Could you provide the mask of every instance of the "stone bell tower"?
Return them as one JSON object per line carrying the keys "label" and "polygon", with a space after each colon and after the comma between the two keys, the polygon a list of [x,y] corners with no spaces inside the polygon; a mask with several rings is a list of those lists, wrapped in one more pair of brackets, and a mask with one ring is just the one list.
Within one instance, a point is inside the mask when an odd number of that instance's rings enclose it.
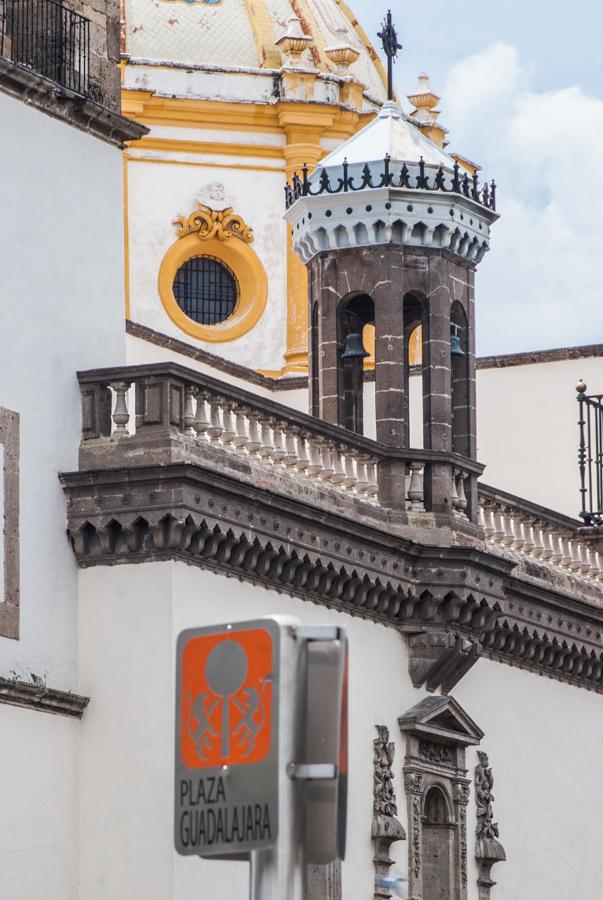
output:
{"label": "stone bell tower", "polygon": [[309,269],[310,408],[314,416],[357,432],[363,431],[363,357],[367,356],[360,337],[367,324],[375,327],[375,406],[377,442],[401,452],[382,500],[403,510],[407,495],[404,481],[413,458],[410,442],[409,339],[419,325],[422,333],[422,413],[413,408],[414,415],[422,415],[422,447],[415,447],[416,465],[423,465],[425,508],[442,518],[458,512],[465,520],[477,521],[476,479],[481,470],[476,460],[474,272],[489,245],[490,225],[496,220],[494,184],[479,185],[477,174],[472,174],[423,133],[391,100],[368,126],[324,159],[310,176],[305,166],[287,192],[287,219],[293,230],[294,248]]}

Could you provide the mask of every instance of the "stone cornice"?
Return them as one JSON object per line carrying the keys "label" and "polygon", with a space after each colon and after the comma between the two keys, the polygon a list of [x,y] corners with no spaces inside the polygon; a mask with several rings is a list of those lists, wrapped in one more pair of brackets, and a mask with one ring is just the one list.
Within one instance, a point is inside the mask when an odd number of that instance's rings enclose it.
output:
{"label": "stone cornice", "polygon": [[[161,560],[180,560],[372,620],[411,634],[434,632],[431,650],[421,651],[414,669],[432,685],[451,684],[476,661],[481,651],[498,660],[522,666],[593,690],[603,690],[603,608],[568,596],[565,583],[537,581],[514,562],[484,548],[484,543],[467,539],[457,546],[436,546],[428,544],[427,529],[417,529],[415,541],[384,515],[381,522],[360,503],[348,509],[317,506],[316,499],[284,496],[273,485],[248,483],[196,462],[65,473],[60,478],[68,498],[69,531],[80,567]],[[445,635],[447,657],[443,661],[439,650],[441,634]],[[545,566],[540,579],[547,578]]]}
{"label": "stone cornice", "polygon": [[47,114],[120,148],[128,141],[136,140],[148,133],[148,128],[73,92],[36,73],[0,57],[0,90],[34,107]]}
{"label": "stone cornice", "polygon": [[29,709],[76,718],[81,718],[89,701],[88,697],[50,688],[43,684],[0,678],[0,702]]}

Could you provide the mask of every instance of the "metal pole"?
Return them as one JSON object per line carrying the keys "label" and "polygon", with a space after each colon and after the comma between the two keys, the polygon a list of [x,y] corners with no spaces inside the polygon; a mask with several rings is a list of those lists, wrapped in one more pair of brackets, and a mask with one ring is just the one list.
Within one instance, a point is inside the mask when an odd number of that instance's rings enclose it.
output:
{"label": "metal pole", "polygon": [[296,632],[301,623],[292,617],[273,616],[283,628],[281,632],[279,702],[280,713],[279,726],[279,813],[278,836],[276,846],[269,850],[255,851],[250,854],[250,900],[304,900],[303,881],[302,816],[302,782],[291,779],[287,773],[287,765],[299,758],[304,698],[300,686],[305,684],[305,642],[297,637]]}

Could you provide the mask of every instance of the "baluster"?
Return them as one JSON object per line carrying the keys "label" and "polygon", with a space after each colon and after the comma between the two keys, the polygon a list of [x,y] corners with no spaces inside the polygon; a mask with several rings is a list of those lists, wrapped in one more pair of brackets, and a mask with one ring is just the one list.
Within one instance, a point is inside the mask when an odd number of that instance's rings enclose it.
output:
{"label": "baluster", "polygon": [[195,419],[193,425],[194,430],[197,436],[197,440],[201,440],[203,435],[206,434],[209,426],[209,422],[206,413],[206,402],[205,393],[197,389],[196,396],[197,401]]}
{"label": "baluster", "polygon": [[308,455],[306,436],[302,430],[296,430],[295,435],[297,449],[296,454],[295,469],[300,473],[306,473],[310,463]]}
{"label": "baluster", "polygon": [[573,539],[568,539],[569,549],[570,560],[569,567],[570,571],[576,572],[581,568],[580,549],[580,545],[578,541]]}
{"label": "baluster", "polygon": [[521,519],[524,542],[521,552],[527,555],[532,555],[535,546],[533,541],[532,532],[532,524],[531,519],[522,516]]}
{"label": "baluster", "polygon": [[297,459],[296,436],[296,428],[287,424],[284,429],[285,437],[285,453],[282,459],[283,465],[290,467],[295,466]]}
{"label": "baluster", "polygon": [[334,473],[334,469],[332,461],[332,448],[330,444],[325,441],[320,444],[321,457],[323,468],[319,476],[321,480],[329,481]]}
{"label": "baluster", "polygon": [[223,431],[221,437],[222,442],[226,445],[230,444],[234,444],[237,434],[234,426],[233,415],[234,403],[230,401],[223,403],[222,412]]}
{"label": "baluster", "polygon": [[532,532],[534,547],[532,552],[532,556],[537,559],[542,558],[545,551],[543,543],[543,531],[542,524],[536,519],[534,519]]}
{"label": "baluster", "polygon": [[408,490],[408,497],[411,509],[419,511],[424,511],[424,495],[423,472],[424,468],[422,463],[418,462],[410,462],[410,482]]}
{"label": "baluster", "polygon": [[357,478],[358,478],[355,488],[356,492],[362,494],[366,493],[369,487],[369,483],[367,478],[366,469],[367,457],[363,454],[357,454],[356,459]]}
{"label": "baluster", "polygon": [[369,485],[367,491],[367,495],[374,498],[378,493],[377,468],[377,461],[373,458],[369,458],[367,462],[367,478]]}
{"label": "baluster", "polygon": [[596,579],[599,574],[600,570],[599,563],[597,558],[598,554],[594,547],[590,546],[588,548],[588,555],[589,567],[588,574],[591,578]]}
{"label": "baluster", "polygon": [[342,484],[345,480],[346,476],[343,466],[343,458],[344,448],[340,446],[334,445],[333,449],[334,471],[330,479],[333,484],[338,485]]}
{"label": "baluster", "polygon": [[308,435],[309,457],[309,464],[306,471],[309,476],[314,477],[320,474],[323,468],[320,441],[320,439],[312,435]]}
{"label": "baluster", "polygon": [[566,568],[570,568],[573,561],[571,551],[570,540],[568,534],[562,533],[559,540],[561,553],[560,565]]}
{"label": "baluster", "polygon": [[554,551],[552,538],[553,534],[551,529],[547,527],[542,527],[542,544],[543,548],[542,557],[543,561],[551,562],[554,554]]}
{"label": "baluster", "polygon": [[482,525],[485,535],[487,541],[492,539],[492,535],[495,530],[493,520],[492,507],[486,503],[480,503],[480,512],[482,519],[480,523]]}
{"label": "baluster", "polygon": [[247,426],[244,407],[236,407],[235,412],[235,424],[236,434],[232,441],[233,446],[240,451],[244,449],[248,442]]}
{"label": "baluster", "polygon": [[585,576],[587,576],[590,574],[591,564],[589,553],[589,549],[588,545],[584,542],[580,540],[579,546],[581,563],[580,568],[581,573]]}
{"label": "baluster", "polygon": [[506,533],[502,543],[511,550],[520,552],[524,544],[522,529],[521,519],[518,513],[512,510],[508,510],[506,518]]}
{"label": "baluster", "polygon": [[560,565],[563,557],[563,554],[561,542],[561,534],[556,528],[552,528],[550,537],[553,552],[550,558],[551,565]]}
{"label": "baluster", "polygon": [[342,483],[345,488],[352,490],[357,482],[358,480],[355,468],[355,462],[352,450],[348,448],[345,453],[345,477]]}
{"label": "baluster", "polygon": [[458,493],[457,484],[458,470],[454,469],[453,472],[453,476],[451,482],[451,503],[452,509],[454,513],[458,514],[460,506],[460,499]]}
{"label": "baluster", "polygon": [[465,490],[465,481],[468,476],[462,470],[458,470],[457,481],[458,508],[459,514],[466,518],[467,500]]}
{"label": "baluster", "polygon": [[503,512],[501,508],[497,506],[493,506],[493,523],[494,529],[491,536],[492,541],[496,543],[501,543],[505,537],[506,533],[506,529],[503,516]]}
{"label": "baluster", "polygon": [[128,425],[130,418],[126,399],[126,395],[130,387],[131,383],[127,382],[116,382],[109,385],[114,392],[116,399],[112,419],[115,426],[113,435],[119,436],[128,434]]}
{"label": "baluster", "polygon": [[272,459],[275,464],[280,463],[283,461],[286,455],[286,451],[283,445],[283,430],[280,424],[277,420],[272,420],[273,444]]}
{"label": "baluster", "polygon": [[247,414],[249,436],[246,447],[249,453],[257,453],[262,445],[259,433],[259,415],[254,411],[248,409]]}
{"label": "baluster", "polygon": [[273,451],[273,447],[271,439],[271,421],[269,416],[264,416],[259,419],[261,428],[260,435],[261,444],[258,450],[258,454],[262,459],[270,458]]}
{"label": "baluster", "polygon": [[207,432],[213,442],[218,440],[223,429],[220,419],[220,398],[214,395],[207,396],[210,410],[210,423],[207,429]]}
{"label": "baluster", "polygon": [[189,384],[185,388],[184,417],[184,430],[186,434],[190,436],[194,435],[193,425],[195,420],[194,407],[194,396],[195,390],[194,386]]}

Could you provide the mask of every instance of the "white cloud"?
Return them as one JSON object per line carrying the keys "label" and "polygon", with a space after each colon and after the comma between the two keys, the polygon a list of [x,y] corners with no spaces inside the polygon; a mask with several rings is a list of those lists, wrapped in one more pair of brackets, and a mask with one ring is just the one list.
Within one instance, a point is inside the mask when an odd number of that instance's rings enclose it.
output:
{"label": "white cloud", "polygon": [[603,197],[603,102],[572,86],[553,92],[538,92],[531,87],[531,67],[522,63],[514,47],[499,42],[457,64],[448,76],[444,93],[444,117],[451,132],[451,148],[481,162],[487,175],[496,177],[501,220],[493,228],[492,249],[480,266],[477,283],[478,351],[485,354],[603,341],[603,283],[598,269],[601,252]]}

